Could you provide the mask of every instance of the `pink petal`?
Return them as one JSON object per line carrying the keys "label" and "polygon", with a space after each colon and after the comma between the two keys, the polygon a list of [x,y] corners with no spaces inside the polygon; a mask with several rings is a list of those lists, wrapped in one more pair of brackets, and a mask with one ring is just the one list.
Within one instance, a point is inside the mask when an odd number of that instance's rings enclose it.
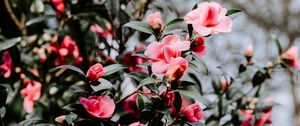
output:
{"label": "pink petal", "polygon": [[173,45],[177,44],[180,40],[179,36],[175,34],[173,35],[169,35],[165,37],[162,39],[162,43],[165,45]]}
{"label": "pink petal", "polygon": [[176,50],[177,49],[171,46],[165,46],[163,49],[164,56],[166,61],[167,61],[168,63],[172,56],[173,57],[177,57],[177,55],[178,51]]}
{"label": "pink petal", "polygon": [[29,99],[25,97],[23,104],[23,106],[26,112],[28,113],[32,113],[34,108],[34,102]]}
{"label": "pink petal", "polygon": [[220,23],[216,25],[213,29],[214,30],[218,32],[230,32],[232,27],[232,22],[231,18],[227,17],[223,17],[223,18],[220,22]]}
{"label": "pink petal", "polygon": [[190,47],[190,41],[180,41],[182,42],[178,42],[176,45],[176,48],[181,51],[185,51],[189,49]]}
{"label": "pink petal", "polygon": [[201,24],[199,23],[201,22],[197,22],[193,24],[193,27],[196,32],[200,35],[202,36],[206,36],[212,33],[212,29],[204,26]]}
{"label": "pink petal", "polygon": [[200,15],[200,10],[199,9],[195,9],[185,15],[184,18],[185,23],[190,24],[191,24],[199,19]]}
{"label": "pink petal", "polygon": [[156,75],[158,75],[165,74],[167,71],[167,67],[168,69],[169,64],[168,64],[163,60],[160,61],[152,63],[152,68],[151,68],[153,73]]}
{"label": "pink petal", "polygon": [[161,50],[163,46],[163,44],[158,42],[154,42],[150,44],[147,48],[144,54],[149,58],[151,59],[158,60],[162,57]]}

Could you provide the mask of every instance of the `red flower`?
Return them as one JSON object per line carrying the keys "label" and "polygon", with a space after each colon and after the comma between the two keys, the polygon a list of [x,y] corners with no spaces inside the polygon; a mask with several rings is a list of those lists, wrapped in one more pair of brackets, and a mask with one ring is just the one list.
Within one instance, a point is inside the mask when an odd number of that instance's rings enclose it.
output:
{"label": "red flower", "polygon": [[11,74],[12,68],[13,67],[12,64],[12,60],[8,52],[9,51],[5,51],[3,54],[3,57],[2,58],[4,63],[1,65],[0,66],[0,74],[5,78],[9,78]]}
{"label": "red flower", "polygon": [[95,81],[96,81],[100,78],[105,74],[105,70],[101,64],[100,63],[96,63],[98,64],[95,64],[91,67],[90,68],[87,72],[87,77],[90,79],[88,80]]}
{"label": "red flower", "polygon": [[26,112],[29,113],[33,112],[34,106],[34,101],[38,101],[36,100],[40,99],[41,93],[41,88],[42,86],[40,82],[34,81],[25,81],[24,84],[28,86],[27,87],[23,89],[22,89],[20,93],[25,97],[24,99],[23,106]]}
{"label": "red flower", "polygon": [[192,45],[191,50],[194,52],[196,52],[194,53],[200,57],[204,55],[205,47],[206,49],[205,45],[204,40],[205,42],[205,37],[200,37],[196,39],[196,40]]}
{"label": "red flower", "polygon": [[63,13],[65,9],[65,4],[64,6],[63,0],[51,0],[51,1],[53,4],[56,10],[60,12],[61,13]]}
{"label": "red flower", "polygon": [[105,23],[106,27],[106,29],[105,29],[101,27],[97,24],[94,24],[90,26],[90,29],[91,31],[96,33],[101,36],[107,39],[108,40],[113,38],[113,32],[111,24],[107,23]]}
{"label": "red flower", "polygon": [[185,106],[182,110],[181,108],[180,114],[184,116],[187,120],[187,121],[192,122],[196,122],[202,119],[203,117],[204,119],[204,114],[202,109],[201,108],[198,104],[195,103],[187,106]]}
{"label": "red flower", "polygon": [[115,109],[115,104],[113,99],[112,99],[108,96],[90,96],[88,99],[83,97],[80,97],[80,103],[82,104],[89,114],[93,116],[101,119],[108,118],[112,117],[113,114]]}
{"label": "red flower", "polygon": [[145,72],[147,71],[142,68],[136,66],[139,65],[140,65],[148,61],[147,60],[147,59],[137,56],[131,56],[138,51],[145,49],[145,46],[141,44],[140,44],[136,46],[134,51],[124,55],[123,60],[124,64],[128,66],[129,67],[129,71],[132,72]]}

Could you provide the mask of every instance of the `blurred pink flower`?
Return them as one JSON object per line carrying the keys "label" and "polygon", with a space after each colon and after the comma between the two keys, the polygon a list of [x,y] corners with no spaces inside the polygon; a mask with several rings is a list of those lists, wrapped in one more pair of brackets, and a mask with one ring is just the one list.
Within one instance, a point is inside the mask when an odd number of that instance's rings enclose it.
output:
{"label": "blurred pink flower", "polygon": [[194,103],[194,104],[189,105],[182,108],[180,112],[180,114],[184,116],[187,120],[187,121],[192,122],[197,122],[202,119],[204,118],[204,114],[202,109],[198,104]]}
{"label": "blurred pink flower", "polygon": [[112,39],[113,37],[113,33],[111,24],[107,23],[105,23],[106,27],[106,29],[105,29],[101,27],[97,24],[93,24],[90,26],[90,30],[93,32],[94,32],[103,37],[107,39]]}
{"label": "blurred pink flower", "polygon": [[297,64],[299,54],[298,53],[298,47],[294,46],[290,48],[283,54],[282,55],[283,59],[289,64],[293,67],[296,68],[298,67]]}
{"label": "blurred pink flower", "polygon": [[241,126],[250,126],[251,124],[252,117],[253,111],[254,110],[241,110],[239,111],[242,116],[244,117],[241,123]]}
{"label": "blurred pink flower", "polygon": [[[125,100],[124,103],[124,107],[125,111],[132,115],[133,117],[138,118],[140,117],[141,113],[138,109],[136,103],[138,95],[139,94],[135,94]],[[143,91],[144,94],[150,97],[151,95],[151,91],[148,89],[144,88]]]}
{"label": "blurred pink flower", "polygon": [[231,30],[232,25],[232,21],[230,17],[226,16],[227,10],[226,8],[222,8],[222,7],[219,3],[213,2],[204,2],[198,5],[198,7],[187,14],[186,14],[184,18],[185,23],[189,24],[193,24],[192,25],[194,29],[198,34],[202,36],[206,36],[212,34],[216,34],[224,32],[230,32]]}
{"label": "blurred pink flower", "polygon": [[133,52],[128,53],[123,56],[123,60],[124,64],[128,66],[129,67],[129,71],[132,72],[146,72],[146,70],[142,68],[136,66],[139,65],[140,65],[148,61],[146,60],[148,59],[146,59],[142,57],[136,56],[131,56],[138,51],[145,49],[145,46],[141,44],[138,44],[135,48]]}
{"label": "blurred pink flower", "polygon": [[60,115],[62,116],[59,116],[55,118],[55,122],[62,124],[63,124],[64,120],[65,122],[65,117],[67,116],[64,115]]}
{"label": "blurred pink flower", "polygon": [[64,37],[64,38],[60,45],[57,41],[58,36],[54,36],[54,41],[56,42],[51,43],[48,49],[49,54],[50,53],[52,52],[58,54],[59,54],[59,59],[58,57],[55,61],[55,65],[57,66],[68,63],[67,62],[67,58],[70,57],[71,57],[75,60],[74,63],[76,65],[82,62],[83,59],[82,58],[79,53],[79,49],[76,43],[71,37],[72,36],[68,35]]}
{"label": "blurred pink flower", "polygon": [[245,56],[248,57],[252,57],[253,55],[253,45],[251,44],[249,45],[248,45],[244,53]]}
{"label": "blurred pink flower", "polygon": [[2,59],[4,63],[1,65],[0,66],[0,74],[5,78],[9,78],[11,74],[12,68],[13,66],[11,57],[8,51],[5,51],[3,54]]}
{"label": "blurred pink flower", "polygon": [[162,25],[163,26],[160,12],[154,12],[156,13],[152,13],[147,16],[147,19],[146,19],[150,26],[154,29],[162,29]]}
{"label": "blurred pink flower", "polygon": [[26,88],[22,89],[20,92],[24,97],[24,99],[23,106],[26,112],[29,113],[33,112],[34,106],[34,101],[38,101],[36,100],[40,99],[41,94],[41,90],[42,86],[40,82],[34,81],[25,81],[24,84],[27,85]]}
{"label": "blurred pink flower", "polygon": [[130,126],[145,126],[143,124],[139,122],[136,122],[129,125]]}
{"label": "blurred pink flower", "polygon": [[89,68],[89,70],[87,72],[87,77],[90,78],[88,79],[92,81],[96,81],[100,78],[105,74],[105,70],[101,64],[100,63],[96,63],[98,64],[95,64]]}
{"label": "blurred pink flower", "polygon": [[108,96],[91,96],[87,98],[89,99],[82,97],[80,97],[80,103],[82,104],[89,114],[93,116],[101,119],[108,118],[112,117],[113,114],[115,109],[115,104],[113,99],[112,99]]}

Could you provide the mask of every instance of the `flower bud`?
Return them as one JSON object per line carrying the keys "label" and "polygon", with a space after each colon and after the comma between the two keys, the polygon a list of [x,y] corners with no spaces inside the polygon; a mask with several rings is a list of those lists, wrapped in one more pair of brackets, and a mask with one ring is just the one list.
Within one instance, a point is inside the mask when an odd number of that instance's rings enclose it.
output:
{"label": "flower bud", "polygon": [[160,12],[154,12],[156,13],[152,13],[147,16],[147,21],[151,27],[155,30],[156,29],[162,30],[162,28],[163,26],[161,17]]}
{"label": "flower bud", "polygon": [[253,55],[253,45],[251,44],[249,45],[248,45],[244,53],[245,57],[246,57],[248,62],[250,61]]}
{"label": "flower bud", "polygon": [[290,48],[283,54],[282,53],[282,58],[284,61],[285,62],[295,68],[297,68],[298,53],[298,47],[294,46]]}
{"label": "flower bud", "polygon": [[62,116],[59,116],[55,118],[55,122],[60,123],[58,124],[63,124],[65,120],[65,115],[60,115]]}
{"label": "flower bud", "polygon": [[101,64],[99,63],[98,63],[94,65],[87,71],[87,78],[88,76],[89,80],[94,81],[96,81],[100,78],[105,74],[105,70]]}
{"label": "flower bud", "polygon": [[196,122],[202,119],[204,116],[203,110],[201,108],[198,104],[194,103],[195,104],[192,104],[183,108],[180,112],[180,114],[184,116],[187,120],[187,121],[192,122]]}

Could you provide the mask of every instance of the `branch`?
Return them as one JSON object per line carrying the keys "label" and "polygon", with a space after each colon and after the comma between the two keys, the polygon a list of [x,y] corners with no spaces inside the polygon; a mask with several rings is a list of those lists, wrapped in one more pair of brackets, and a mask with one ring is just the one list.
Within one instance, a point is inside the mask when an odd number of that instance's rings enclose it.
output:
{"label": "branch", "polygon": [[21,13],[21,18],[22,19],[18,20],[11,7],[8,0],[4,0],[4,4],[6,8],[7,12],[8,12],[11,18],[14,22],[18,28],[20,32],[22,35],[26,35],[27,33],[25,25],[25,14],[23,13]]}

